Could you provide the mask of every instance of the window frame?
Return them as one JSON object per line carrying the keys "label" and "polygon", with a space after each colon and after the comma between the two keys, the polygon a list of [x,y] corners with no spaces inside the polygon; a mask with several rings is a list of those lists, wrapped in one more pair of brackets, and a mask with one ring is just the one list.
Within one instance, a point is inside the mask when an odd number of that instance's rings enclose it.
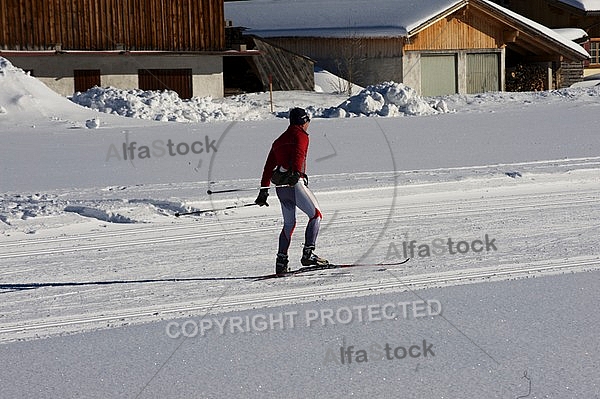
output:
{"label": "window frame", "polygon": [[[594,67],[600,67],[600,38],[593,38],[595,39],[590,39],[589,44],[589,53],[591,57],[589,61],[589,66]],[[593,47],[595,51],[595,57],[593,54]]]}

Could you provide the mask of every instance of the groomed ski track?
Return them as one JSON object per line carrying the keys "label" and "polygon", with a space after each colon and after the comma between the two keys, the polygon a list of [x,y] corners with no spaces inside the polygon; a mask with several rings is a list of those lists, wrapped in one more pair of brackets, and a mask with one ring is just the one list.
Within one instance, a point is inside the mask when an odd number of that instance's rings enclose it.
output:
{"label": "groomed ski track", "polygon": [[[383,262],[404,248],[401,242],[415,240],[419,244],[452,237],[456,241],[481,239],[486,234],[496,239],[497,249],[478,253],[414,256],[409,263],[397,268],[359,268],[316,271],[296,278],[259,281],[236,280],[231,277],[267,274],[272,270],[274,245],[280,226],[279,207],[274,195],[269,198],[270,208],[253,208],[216,215],[180,218],[162,216],[151,224],[108,224],[76,234],[55,234],[49,230],[39,235],[15,235],[0,242],[0,293],[4,306],[4,316],[0,321],[0,342],[78,332],[175,318],[337,298],[368,296],[388,292],[415,291],[424,288],[570,273],[600,269],[600,258],[584,252],[586,247],[593,247],[598,235],[600,216],[600,180],[597,168],[554,173],[527,174],[516,180],[501,174],[448,181],[396,185],[388,183],[354,189],[327,190],[317,182],[315,190],[326,215],[319,241],[319,253],[338,262]],[[299,217],[292,254],[299,255],[304,219]],[[252,201],[254,197],[223,197],[214,204]],[[533,220],[544,227],[542,231],[531,231],[529,227]],[[340,195],[346,199],[341,206],[336,200]],[[192,206],[199,208],[207,205],[206,201]],[[187,281],[166,281],[175,278]],[[150,279],[165,281],[143,282]]]}
{"label": "groomed ski track", "polygon": [[536,265],[513,265],[494,268],[467,270],[456,272],[426,274],[408,278],[397,277],[392,271],[388,271],[389,279],[379,282],[349,284],[337,289],[328,288],[317,290],[313,288],[299,288],[292,294],[281,293],[268,295],[242,295],[230,298],[222,297],[217,301],[211,300],[194,304],[179,304],[169,308],[165,305],[159,307],[140,309],[132,311],[103,312],[95,316],[60,318],[55,321],[41,321],[37,320],[23,324],[14,325],[8,324],[0,328],[0,333],[4,336],[14,336],[22,339],[43,334],[61,333],[92,329],[108,324],[125,325],[135,322],[142,322],[194,314],[215,313],[216,307],[221,312],[236,309],[246,309],[250,307],[276,305],[292,302],[299,303],[313,300],[362,295],[366,293],[415,290],[431,287],[440,287],[450,285],[502,280],[583,271],[597,269],[600,261],[596,259],[565,262],[554,264],[547,262]]}

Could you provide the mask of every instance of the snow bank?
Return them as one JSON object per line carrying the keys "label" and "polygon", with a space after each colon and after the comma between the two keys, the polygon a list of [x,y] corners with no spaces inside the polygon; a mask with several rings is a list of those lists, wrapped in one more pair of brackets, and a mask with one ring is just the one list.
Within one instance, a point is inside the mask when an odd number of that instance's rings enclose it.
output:
{"label": "snow bank", "polygon": [[[147,91],[135,89],[124,90],[111,87],[105,88],[95,87],[85,92],[75,94],[71,99],[74,103],[103,112],[117,114],[122,116],[161,121],[188,122],[201,122],[264,119],[269,112],[256,113],[256,107],[265,108],[266,104],[258,103],[243,95],[224,99],[214,100],[210,97],[186,99],[181,99],[176,92],[167,90],[163,91]],[[318,105],[307,107],[314,117],[331,118],[357,116],[385,116],[426,115],[444,112],[444,107],[437,104],[433,107],[416,94],[415,90],[401,83],[385,82],[377,85],[369,86],[336,107],[325,108]],[[288,109],[275,113],[279,117],[286,118]]]}
{"label": "snow bank", "polygon": [[122,116],[161,121],[190,122],[202,122],[232,120],[227,116],[233,112],[226,104],[215,103],[210,97],[201,98],[195,97],[188,100],[181,99],[176,92],[168,90],[162,91],[147,91],[136,89],[125,90],[112,87],[103,88],[95,87],[82,93],[78,92],[72,96],[71,101],[77,104],[103,112],[117,114]]}
{"label": "snow bank", "polygon": [[0,76],[4,76],[8,72],[17,70],[17,68],[12,65],[8,60],[2,57],[0,57]]}
{"label": "snow bank", "polygon": [[64,114],[67,110],[70,116],[76,116],[77,120],[83,115],[92,113],[89,110],[78,107],[64,97],[52,90],[39,80],[25,72],[20,68],[13,66],[10,61],[0,56],[0,114],[3,118],[12,116],[18,120],[20,119],[20,114],[26,111],[28,120],[32,125],[40,120],[59,119],[56,115]]}
{"label": "snow bank", "polygon": [[373,116],[385,116],[394,117],[408,115],[426,115],[435,114],[441,112],[447,112],[447,108],[442,100],[435,102],[433,106],[419,96],[415,90],[401,83],[389,82],[383,83],[369,86],[356,95],[351,97],[337,107],[326,110],[321,113],[323,117]]}

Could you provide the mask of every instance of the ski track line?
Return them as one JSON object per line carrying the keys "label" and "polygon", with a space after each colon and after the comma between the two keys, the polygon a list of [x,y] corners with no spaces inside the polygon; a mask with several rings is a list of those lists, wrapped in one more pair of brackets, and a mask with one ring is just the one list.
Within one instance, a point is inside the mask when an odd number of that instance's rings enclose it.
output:
{"label": "ski track line", "polygon": [[[39,330],[117,321],[124,323],[135,321],[145,322],[154,321],[158,317],[170,314],[175,316],[179,314],[219,310],[213,314],[223,313],[231,309],[244,309],[255,308],[257,304],[263,306],[284,304],[288,301],[300,300],[309,301],[315,298],[322,299],[326,297],[333,299],[337,296],[352,295],[362,292],[384,291],[390,289],[416,290],[432,287],[455,285],[493,279],[497,281],[530,276],[535,273],[537,277],[569,272],[581,271],[588,267],[596,269],[600,266],[600,258],[567,262],[560,260],[548,260],[541,264],[527,266],[520,264],[515,264],[491,268],[481,268],[399,277],[391,275],[387,282],[383,283],[379,281],[370,283],[360,282],[340,288],[322,287],[316,291],[314,286],[297,289],[297,293],[288,294],[277,292],[267,295],[261,293],[250,295],[243,299],[236,297],[219,301],[215,309],[214,298],[193,305],[185,304],[173,306],[174,304],[141,310],[124,312],[118,311],[112,314],[106,314],[90,317],[68,317],[64,319],[50,322],[27,322],[21,325],[15,324],[0,327],[0,335],[28,332],[32,333]],[[0,342],[14,340],[10,337],[4,337]],[[275,285],[277,280],[272,281],[270,285]],[[290,286],[285,286],[285,291],[289,290]],[[43,332],[37,332],[36,335],[43,335]],[[81,329],[70,332],[81,332]]]}
{"label": "ski track line", "polygon": [[[27,243],[33,245],[44,243],[54,243],[67,241],[93,239],[106,237],[129,236],[132,234],[139,234],[183,230],[188,230],[192,227],[196,227],[199,225],[194,222],[186,222],[186,224],[174,226],[150,226],[126,228],[111,232],[98,232],[81,234],[67,237],[39,238],[41,239],[34,238],[28,239]],[[513,200],[518,204],[523,203],[523,195],[515,195],[511,196],[497,197],[481,199],[477,198],[469,201],[469,205],[480,203],[485,205],[485,209],[489,209],[490,203],[499,202],[506,207],[510,205],[507,201]],[[465,200],[449,200],[449,201],[421,204],[407,204],[400,207],[404,210],[408,210],[447,207],[457,204],[464,207]],[[212,220],[201,226],[206,228],[219,227],[226,227],[229,225],[239,225],[239,220],[235,219],[233,220]],[[573,198],[573,193],[551,193],[549,194],[537,194],[525,195],[531,199],[540,199],[548,197],[562,197]],[[592,201],[596,199],[600,200],[600,191],[590,191],[577,193],[585,195]],[[350,210],[337,210],[345,215],[362,214],[367,210],[348,209]],[[385,213],[390,211],[389,205],[384,207],[368,208],[369,213],[380,212]],[[259,223],[279,218],[274,215],[254,218],[255,223]],[[0,248],[23,245],[23,240],[0,244]],[[397,209],[400,205],[396,205]]]}
{"label": "ski track line", "polygon": [[[121,248],[142,245],[168,243],[189,240],[207,239],[251,233],[271,232],[263,226],[258,227],[238,228],[217,232],[189,232],[163,237],[156,237],[152,235],[156,232],[164,232],[162,228],[150,229],[146,233],[152,233],[151,237],[140,237],[126,241],[102,243],[63,248],[39,249],[34,249],[18,252],[1,254],[0,259],[5,259],[44,255],[50,255],[83,251]],[[514,212],[518,210],[537,209],[554,209],[567,208],[571,210],[577,205],[600,203],[599,198],[584,200],[573,200],[566,202],[548,202],[526,203],[519,201],[522,205],[511,205],[503,201],[501,206],[497,207],[485,206],[481,208],[474,208],[469,206],[470,202],[461,202],[465,209],[441,211],[437,209],[428,213],[422,212],[411,214],[400,213],[397,209],[394,215],[389,215],[389,209],[383,209],[383,215],[373,215],[369,212],[370,217],[360,217],[360,222],[380,222],[382,216],[389,217],[393,220],[397,219],[420,218],[434,216],[438,217],[444,215],[460,216],[472,214],[484,214],[488,212]],[[330,222],[327,226],[352,224],[356,223],[356,219],[345,217]],[[427,203],[426,208],[437,208],[439,204],[432,206]],[[27,242],[29,246],[36,245],[36,242]],[[449,204],[443,203],[447,209]],[[366,211],[355,212],[361,214]],[[185,230],[189,230],[189,226],[186,226]],[[136,236],[139,236],[141,232],[137,232]],[[108,235],[111,239],[115,237]],[[133,233],[129,232],[128,237]]]}
{"label": "ski track line", "polygon": [[[556,198],[560,197],[573,198],[573,192],[560,193],[515,195],[471,200],[467,202],[463,200],[453,200],[423,204],[396,204],[396,208],[404,210],[411,210],[433,208],[440,209],[457,205],[465,207],[468,203],[471,212],[479,212],[483,209],[490,210],[498,210],[502,208],[490,208],[490,203],[499,202],[506,208],[512,205],[507,201],[513,201],[517,204],[523,204],[523,197],[530,199]],[[173,226],[145,226],[126,228],[117,231],[89,233],[66,237],[36,238],[27,239],[27,245],[34,245],[85,240],[91,240],[108,237],[112,238],[119,237],[128,237],[132,235],[161,232],[168,232],[188,229],[199,226],[194,222],[185,222],[185,224]],[[389,213],[390,207],[383,207],[355,210],[336,210],[344,215],[363,214],[367,209],[370,215],[376,212]],[[206,228],[234,226],[239,224],[239,220],[211,220],[200,227]],[[600,191],[584,191],[577,194],[584,195],[589,199],[579,201],[600,201]],[[0,248],[19,247],[23,245],[23,240],[0,243]],[[263,216],[254,218],[253,222],[258,223],[272,220],[279,216]],[[452,211],[440,212],[424,215],[426,216],[444,214],[455,214],[457,210]],[[483,204],[484,208],[472,208],[477,203]],[[374,219],[380,220],[379,216]]]}
{"label": "ski track line", "polygon": [[[154,232],[159,229],[162,231],[169,231],[189,228],[189,224],[172,226],[162,226],[158,228],[154,226],[149,226],[145,223],[139,223],[147,226],[137,226],[129,228],[125,228],[112,232],[101,232],[87,233],[66,237],[44,238],[39,239],[35,238],[28,239],[28,242],[54,242],[75,240],[119,235],[124,236],[134,233]],[[522,203],[524,197],[531,199],[550,197],[560,197],[573,198],[573,192],[551,192],[540,194],[536,193],[528,194],[520,194],[504,196],[484,198],[475,198],[469,201],[470,204],[482,203],[487,205],[491,202],[500,202],[505,203],[513,200],[518,203]],[[403,205],[403,209],[418,209],[424,206],[436,207],[447,206],[454,203],[459,204],[463,204],[465,200],[461,199],[457,200],[450,199],[443,202],[432,202],[425,205],[421,204],[407,204]],[[211,220],[201,220],[207,223],[206,227],[217,226],[226,226],[232,224],[238,224],[239,220],[235,219],[229,220],[221,220],[216,216]],[[584,195],[589,198],[600,198],[600,191],[596,190],[588,191],[576,191],[580,196]],[[0,248],[5,247],[22,245],[22,240],[12,242],[0,243]],[[362,213],[364,210],[349,209],[343,210],[345,214]],[[389,206],[381,206],[383,207],[370,208],[370,211],[389,211]],[[254,218],[259,221],[263,219],[271,219],[271,216],[266,216],[259,218]],[[386,189],[392,190],[393,186]],[[340,194],[340,192],[335,192],[335,194]],[[198,221],[197,218],[191,220]]]}

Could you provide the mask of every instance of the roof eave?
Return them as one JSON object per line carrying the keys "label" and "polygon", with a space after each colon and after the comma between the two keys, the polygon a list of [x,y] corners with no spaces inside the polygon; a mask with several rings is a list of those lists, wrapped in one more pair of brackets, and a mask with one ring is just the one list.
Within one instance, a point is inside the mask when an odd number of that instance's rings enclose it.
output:
{"label": "roof eave", "polygon": [[570,60],[579,61],[583,61],[590,58],[589,54],[581,46],[581,51],[576,50],[563,43],[542,31],[538,30],[533,26],[526,24],[524,21],[514,18],[508,13],[504,13],[497,7],[501,7],[496,4],[493,8],[484,1],[476,0],[469,0],[469,2],[483,11],[497,15],[501,13],[503,22],[515,29],[526,32],[530,37],[535,38],[540,35],[544,37],[546,41],[550,42],[556,47],[562,50],[558,53],[562,56]]}
{"label": "roof eave", "polygon": [[411,37],[426,29],[442,19],[450,15],[464,7],[468,4],[469,0],[463,0],[448,8],[443,10],[439,13],[409,30],[407,26],[408,31],[406,36],[410,38]]}

